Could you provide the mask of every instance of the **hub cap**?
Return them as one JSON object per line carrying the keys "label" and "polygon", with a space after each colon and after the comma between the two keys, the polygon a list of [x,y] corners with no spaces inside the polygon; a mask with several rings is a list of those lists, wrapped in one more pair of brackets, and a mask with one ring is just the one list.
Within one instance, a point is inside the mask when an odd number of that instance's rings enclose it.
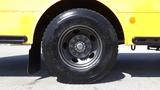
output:
{"label": "hub cap", "polygon": [[85,71],[90,69],[94,67],[99,61],[101,56],[102,50],[102,42],[100,37],[97,32],[93,29],[87,26],[81,25],[76,25],[74,26],[69,28],[62,33],[60,38],[58,42],[58,51],[61,58],[64,63],[71,68],[78,71]]}
{"label": "hub cap", "polygon": [[89,38],[84,35],[76,35],[72,38],[71,39],[69,42],[69,50],[72,55],[77,58],[84,58],[89,55],[89,54],[91,51],[92,47],[91,46],[91,41],[88,39]]}
{"label": "hub cap", "polygon": [[75,46],[76,51],[79,52],[83,52],[85,49],[85,44],[82,42],[77,42]]}

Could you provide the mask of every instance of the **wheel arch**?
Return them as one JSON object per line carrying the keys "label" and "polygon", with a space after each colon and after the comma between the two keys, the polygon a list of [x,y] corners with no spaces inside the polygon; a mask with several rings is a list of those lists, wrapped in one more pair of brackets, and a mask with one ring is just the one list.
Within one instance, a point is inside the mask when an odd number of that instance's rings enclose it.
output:
{"label": "wheel arch", "polygon": [[[31,67],[31,68],[36,66],[33,65],[35,64],[39,66],[37,62],[41,63],[40,62],[40,59],[39,61],[41,53],[40,52],[41,47],[41,43],[44,31],[45,31],[45,29],[52,19],[61,13],[67,10],[77,8],[84,8],[93,10],[101,14],[105,17],[111,22],[115,29],[118,37],[119,43],[119,44],[123,44],[124,42],[124,35],[122,27],[117,17],[116,16],[108,7],[101,3],[95,0],[65,0],[61,0],[50,7],[46,10],[40,18],[37,24],[34,32],[33,41],[30,52],[29,59],[29,63]],[[34,53],[37,55],[30,55]],[[36,59],[36,61],[31,60],[33,59]],[[31,72],[33,71],[32,69]],[[95,7],[96,5],[96,9]],[[30,67],[29,68],[30,70]]]}
{"label": "wheel arch", "polygon": [[[116,16],[108,7],[101,3],[95,0],[80,0],[82,1],[78,0],[79,1],[71,0],[62,0],[58,2],[53,5],[46,10],[41,17],[38,22],[35,29],[34,34],[33,42],[34,44],[37,43],[39,44],[42,39],[43,34],[45,30],[45,29],[51,20],[52,19],[58,15],[59,14],[67,10],[75,8],[84,8],[93,10],[103,15],[104,16],[111,22],[115,29],[120,43],[124,43],[124,35],[122,27],[117,17]],[[96,9],[95,7],[96,5]]]}

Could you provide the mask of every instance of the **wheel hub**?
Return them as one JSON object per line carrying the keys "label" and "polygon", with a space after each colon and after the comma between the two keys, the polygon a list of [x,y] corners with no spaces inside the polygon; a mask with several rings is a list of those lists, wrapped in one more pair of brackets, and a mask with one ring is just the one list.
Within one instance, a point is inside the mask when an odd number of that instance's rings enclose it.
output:
{"label": "wheel hub", "polygon": [[58,52],[62,60],[65,64],[73,69],[78,70],[85,71],[93,67],[99,62],[102,50],[102,44],[101,39],[98,34],[93,28],[83,25],[76,25],[67,29],[67,30],[63,32],[58,42]]}
{"label": "wheel hub", "polygon": [[75,45],[75,50],[78,52],[84,52],[85,48],[86,47],[84,42],[77,42]]}
{"label": "wheel hub", "polygon": [[87,36],[83,35],[77,35],[73,37],[72,37],[70,41],[69,42],[69,50],[72,55],[77,58],[85,58],[87,55],[88,57],[88,55],[91,51],[92,48],[91,43],[91,42]]}

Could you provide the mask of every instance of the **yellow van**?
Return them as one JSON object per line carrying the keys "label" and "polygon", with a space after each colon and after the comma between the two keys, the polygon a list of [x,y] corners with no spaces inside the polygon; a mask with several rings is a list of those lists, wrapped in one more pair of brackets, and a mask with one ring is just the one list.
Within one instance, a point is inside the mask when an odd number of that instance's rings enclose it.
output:
{"label": "yellow van", "polygon": [[54,75],[68,83],[94,83],[99,81],[103,79],[109,72],[115,63],[118,51],[118,45],[123,44],[132,46],[132,49],[135,49],[135,45],[147,45],[148,49],[153,48],[158,51],[160,47],[160,5],[159,7],[160,0],[142,0],[138,1],[134,0],[0,0],[0,43],[21,44],[28,44],[32,46],[29,52],[29,56],[28,73],[34,73],[40,69],[41,59],[41,48],[44,61],[51,75]]}

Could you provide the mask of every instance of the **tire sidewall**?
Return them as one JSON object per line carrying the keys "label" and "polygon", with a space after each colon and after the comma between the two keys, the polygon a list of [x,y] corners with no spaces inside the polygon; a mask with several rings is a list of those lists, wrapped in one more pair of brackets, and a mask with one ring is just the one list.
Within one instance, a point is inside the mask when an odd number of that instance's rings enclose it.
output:
{"label": "tire sidewall", "polygon": [[[77,81],[79,82],[84,81],[82,82],[87,81],[85,82],[94,81],[91,79],[95,79],[102,76],[110,71],[113,61],[114,63],[113,57],[117,57],[115,56],[117,44],[117,37],[116,37],[114,29],[111,23],[105,18],[101,15],[95,12],[90,10],[80,9],[73,9],[68,11],[67,11],[59,15],[51,21],[49,25],[47,26],[46,31],[43,38],[43,42],[42,46],[43,50],[43,55],[45,59],[45,61],[48,67],[50,72],[55,72],[58,77],[64,77],[68,79],[68,80],[72,80],[73,82]],[[84,72],[76,71],[71,68],[63,62],[58,52],[58,42],[63,32],[73,25],[86,25],[94,29],[99,35],[102,41],[102,54],[100,58],[101,59],[96,65],[96,66],[89,70]],[[68,13],[72,13],[70,15],[65,17],[66,13],[67,15]]]}

